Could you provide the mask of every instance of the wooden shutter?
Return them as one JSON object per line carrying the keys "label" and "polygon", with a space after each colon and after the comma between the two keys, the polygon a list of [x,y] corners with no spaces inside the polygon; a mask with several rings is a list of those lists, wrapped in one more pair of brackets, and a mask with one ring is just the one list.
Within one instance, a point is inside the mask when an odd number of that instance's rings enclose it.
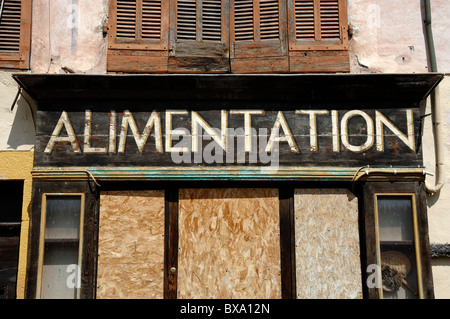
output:
{"label": "wooden shutter", "polygon": [[171,24],[170,45],[169,72],[229,72],[229,11],[228,0],[171,0]]}
{"label": "wooden shutter", "polygon": [[168,42],[169,6],[167,0],[111,0],[110,5],[109,30],[108,57],[108,71],[125,72],[166,72],[168,59]]}
{"label": "wooden shutter", "polygon": [[231,66],[232,72],[241,73],[276,72],[288,72],[287,42],[287,32],[286,9],[285,0],[232,0],[231,19],[231,43],[232,48],[231,57]]}
{"label": "wooden shutter", "polygon": [[31,37],[31,0],[4,0],[3,10],[0,20],[0,68],[6,68],[29,69],[29,60]]}
{"label": "wooden shutter", "polygon": [[347,0],[288,0],[289,47],[290,63],[290,72],[349,72],[348,45]]}

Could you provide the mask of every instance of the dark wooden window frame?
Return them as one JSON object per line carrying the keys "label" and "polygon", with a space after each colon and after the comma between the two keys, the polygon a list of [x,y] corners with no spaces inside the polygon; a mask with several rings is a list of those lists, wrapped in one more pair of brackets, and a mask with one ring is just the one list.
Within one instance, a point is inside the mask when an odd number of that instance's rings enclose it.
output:
{"label": "dark wooden window frame", "polygon": [[[80,266],[82,264],[83,238],[83,227],[84,207],[84,203],[85,193],[44,193],[42,196],[41,227],[41,231],[39,251],[38,272],[37,289],[36,294],[37,298],[40,298],[42,283],[43,264],[45,259],[45,250],[46,238],[45,234],[47,226],[46,222],[48,214],[48,203],[49,197],[56,198],[71,197],[75,197],[80,199],[80,216],[79,220],[80,224],[80,229],[78,233],[80,236],[77,240],[79,248],[78,249],[78,257],[81,258],[81,264],[79,259]],[[73,243],[74,238],[70,238],[69,241],[59,238],[54,238],[52,244]],[[81,291],[77,289],[77,294],[76,298],[79,299]]]}
{"label": "dark wooden window frame", "polygon": [[20,37],[19,50],[16,52],[0,51],[0,68],[17,69],[29,69],[30,56],[31,40],[32,11],[32,0],[21,0],[21,6],[20,29]]}
{"label": "dark wooden window frame", "polygon": [[99,201],[98,192],[93,182],[87,181],[73,181],[69,182],[51,181],[34,181],[31,208],[29,242],[29,248],[27,267],[27,278],[25,295],[27,299],[34,299],[37,297],[39,265],[41,226],[41,222],[43,199],[43,194],[84,194],[84,210],[83,225],[79,226],[83,228],[82,248],[81,271],[81,285],[79,295],[80,299],[91,299],[95,298],[96,282],[96,267],[98,239],[98,219]]}
{"label": "dark wooden window frame", "polygon": [[365,245],[364,254],[362,261],[363,287],[366,298],[373,299],[380,299],[380,289],[376,288],[369,288],[367,284],[368,277],[371,273],[367,271],[367,267],[373,264],[377,264],[378,245],[376,231],[376,213],[375,196],[394,195],[409,196],[416,201],[411,204],[415,205],[417,221],[417,229],[418,247],[419,255],[417,259],[420,264],[421,271],[422,293],[424,299],[430,299],[434,298],[431,264],[430,246],[429,241],[426,202],[426,192],[424,182],[367,182],[363,188],[363,214],[362,218],[364,222],[363,229],[363,244]]}

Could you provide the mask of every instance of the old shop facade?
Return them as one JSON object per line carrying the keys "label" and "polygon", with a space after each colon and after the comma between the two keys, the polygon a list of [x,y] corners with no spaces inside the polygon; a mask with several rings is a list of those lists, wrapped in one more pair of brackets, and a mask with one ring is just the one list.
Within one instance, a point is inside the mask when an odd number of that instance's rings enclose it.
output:
{"label": "old shop facade", "polygon": [[48,75],[15,75],[16,82],[37,101],[37,118],[31,224],[26,295],[30,298],[433,298],[428,237],[421,138],[423,111],[420,105],[442,78],[436,74],[317,75]]}

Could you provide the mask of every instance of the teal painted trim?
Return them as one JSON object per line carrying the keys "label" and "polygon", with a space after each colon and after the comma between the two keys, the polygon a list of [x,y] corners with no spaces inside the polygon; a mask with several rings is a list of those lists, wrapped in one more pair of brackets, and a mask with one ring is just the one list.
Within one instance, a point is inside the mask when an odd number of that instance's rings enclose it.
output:
{"label": "teal painted trim", "polygon": [[350,182],[359,179],[405,179],[423,180],[426,172],[421,168],[340,168],[334,167],[316,168],[302,168],[282,167],[271,171],[266,169],[243,167],[216,167],[212,168],[204,167],[160,167],[156,168],[148,167],[118,167],[114,168],[84,167],[73,167],[69,168],[35,168],[32,173],[34,179],[47,180],[62,179],[79,180],[94,179],[98,181],[341,181]]}

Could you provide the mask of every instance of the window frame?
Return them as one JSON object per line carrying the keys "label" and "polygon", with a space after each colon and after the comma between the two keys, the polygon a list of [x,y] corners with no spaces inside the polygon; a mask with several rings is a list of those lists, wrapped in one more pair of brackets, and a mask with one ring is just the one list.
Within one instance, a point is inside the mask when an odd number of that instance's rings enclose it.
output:
{"label": "window frame", "polygon": [[[83,263],[83,235],[85,208],[85,193],[42,193],[42,200],[40,230],[40,232],[38,262],[37,285],[36,290],[36,298],[39,299],[41,298],[42,288],[42,277],[44,257],[45,243],[46,220],[47,216],[47,202],[49,196],[58,197],[79,197],[80,201],[80,222],[79,226],[78,253],[78,267],[82,268],[81,267]],[[76,287],[77,291],[76,299],[80,299],[81,293],[81,289]],[[81,278],[76,279],[80,282]]]}
{"label": "window frame", "polygon": [[33,189],[32,193],[28,252],[27,273],[27,277],[25,289],[25,298],[30,299],[36,299],[38,286],[37,280],[39,255],[40,251],[41,225],[41,219],[43,200],[43,194],[84,194],[83,219],[83,225],[79,225],[83,230],[82,245],[83,247],[79,281],[81,281],[80,294],[80,299],[90,299],[95,298],[96,276],[96,262],[98,234],[98,229],[99,193],[94,182],[85,180],[60,181],[56,180],[43,180],[35,179],[33,182]]}
{"label": "window frame", "polygon": [[32,0],[21,0],[20,37],[19,52],[0,52],[0,68],[11,69],[29,69],[31,42],[32,11]]}
{"label": "window frame", "polygon": [[380,266],[377,276],[378,283],[381,285],[381,272],[380,247],[378,219],[378,207],[377,200],[379,196],[396,196],[407,197],[411,199],[412,214],[413,218],[414,242],[414,246],[417,269],[417,279],[419,299],[427,299],[434,298],[432,274],[431,269],[431,262],[426,203],[426,190],[423,182],[367,182],[363,187],[363,208],[362,212],[363,216],[362,221],[363,239],[361,243],[365,245],[365,249],[360,250],[365,253],[362,259],[363,287],[365,291],[365,296],[370,299],[383,299],[382,287],[368,288],[369,276],[374,273],[367,266],[375,264]]}
{"label": "window frame", "polygon": [[[378,201],[380,196],[387,197],[402,197],[407,198],[411,200],[411,213],[414,238],[414,244],[415,260],[417,268],[417,273],[418,295],[419,299],[423,299],[423,294],[422,273],[422,269],[420,261],[420,256],[418,228],[417,215],[417,202],[415,193],[373,193],[375,209],[375,220],[376,232],[377,240],[376,238],[377,246],[377,264],[381,266],[381,244],[379,232],[380,232],[379,217]],[[380,298],[383,299],[383,290],[381,286],[379,289]]]}

